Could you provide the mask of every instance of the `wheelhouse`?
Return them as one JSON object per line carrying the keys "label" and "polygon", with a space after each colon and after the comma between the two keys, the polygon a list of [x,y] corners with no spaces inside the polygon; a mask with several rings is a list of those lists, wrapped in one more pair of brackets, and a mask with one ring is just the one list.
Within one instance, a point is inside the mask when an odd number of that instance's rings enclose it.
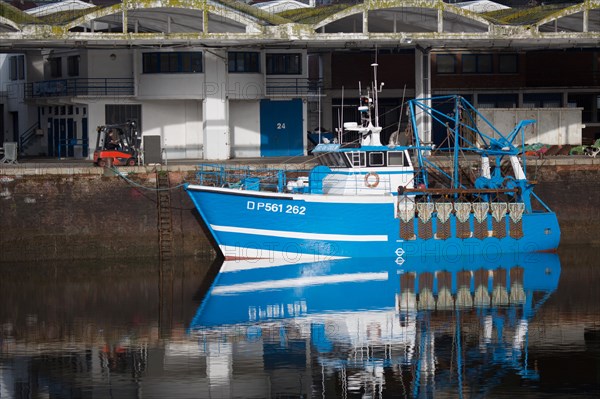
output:
{"label": "wheelhouse", "polygon": [[398,167],[407,167],[411,166],[407,152],[404,150],[386,150],[378,149],[374,150],[353,149],[320,153],[317,158],[318,162],[323,165],[333,169],[338,168],[375,168]]}

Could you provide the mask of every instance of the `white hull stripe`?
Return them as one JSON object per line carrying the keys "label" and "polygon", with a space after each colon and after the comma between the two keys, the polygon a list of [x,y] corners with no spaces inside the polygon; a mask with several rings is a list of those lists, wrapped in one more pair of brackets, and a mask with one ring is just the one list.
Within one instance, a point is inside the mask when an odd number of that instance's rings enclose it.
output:
{"label": "white hull stripe", "polygon": [[337,234],[331,234],[309,233],[275,230],[245,228],[230,226],[211,225],[211,228],[215,231],[225,232],[229,233],[248,234],[273,237],[314,240],[335,241],[361,242],[388,241],[388,235],[359,235]]}
{"label": "white hull stripe", "polygon": [[235,272],[239,271],[261,269],[295,265],[318,262],[324,262],[348,258],[337,256],[329,255],[296,253],[262,249],[256,249],[221,245],[220,247],[226,259],[221,266],[220,273]]}
{"label": "white hull stripe", "polygon": [[359,273],[335,275],[323,276],[316,276],[295,278],[279,280],[271,280],[258,282],[235,284],[228,286],[215,286],[211,292],[211,295],[223,295],[255,291],[289,288],[294,288],[318,285],[342,283],[347,282],[382,281],[388,280],[388,272],[373,272],[371,273]]}

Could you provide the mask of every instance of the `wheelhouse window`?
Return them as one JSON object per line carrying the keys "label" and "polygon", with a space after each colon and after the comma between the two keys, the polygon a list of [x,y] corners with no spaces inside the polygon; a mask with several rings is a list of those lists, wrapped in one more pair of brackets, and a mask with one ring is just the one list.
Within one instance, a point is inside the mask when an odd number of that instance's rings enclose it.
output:
{"label": "wheelhouse window", "polygon": [[332,152],[330,153],[325,153],[318,155],[317,159],[320,165],[324,165],[333,168],[344,168],[349,166],[346,158],[343,153]]}
{"label": "wheelhouse window", "polygon": [[385,160],[384,153],[382,152],[369,152],[368,154],[369,166],[385,166]]}
{"label": "wheelhouse window", "polygon": [[456,60],[454,54],[438,54],[436,57],[436,70],[438,74],[451,74],[456,73]]}
{"label": "wheelhouse window", "polygon": [[228,52],[228,71],[231,73],[256,73],[260,72],[260,53],[256,52]]}
{"label": "wheelhouse window", "polygon": [[389,151],[388,154],[388,166],[408,166],[408,163],[404,156],[404,152],[400,151]]}
{"label": "wheelhouse window", "polygon": [[266,73],[269,75],[297,75],[302,74],[302,55],[299,53],[272,53],[266,55]]}
{"label": "wheelhouse window", "polygon": [[346,155],[351,166],[356,167],[362,167],[366,166],[366,156],[365,152],[361,151],[354,151],[346,153]]}
{"label": "wheelhouse window", "polygon": [[155,53],[143,53],[143,73],[149,74],[156,73],[202,73],[202,52],[157,52]]}

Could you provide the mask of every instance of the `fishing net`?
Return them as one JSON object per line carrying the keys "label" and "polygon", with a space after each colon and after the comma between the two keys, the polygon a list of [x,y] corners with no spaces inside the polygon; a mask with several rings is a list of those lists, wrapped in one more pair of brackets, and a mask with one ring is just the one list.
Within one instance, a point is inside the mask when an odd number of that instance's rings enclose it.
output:
{"label": "fishing net", "polygon": [[437,306],[436,306],[438,310],[444,310],[453,309],[454,307],[454,299],[449,288],[444,287],[439,290],[439,292],[437,300]]}
{"label": "fishing net", "polygon": [[470,221],[471,207],[471,203],[455,203],[454,206],[456,217],[456,236],[459,238],[469,238],[471,235]]}
{"label": "fishing net", "polygon": [[421,310],[430,310],[435,308],[435,299],[433,293],[430,288],[423,288],[419,294],[418,301],[418,309]]}
{"label": "fishing net", "polygon": [[436,224],[437,226],[436,237],[440,239],[446,239],[450,238],[451,233],[450,228],[450,222],[449,218],[453,207],[452,203],[435,203],[435,209],[437,213],[437,219]]}
{"label": "fishing net", "polygon": [[524,210],[524,203],[510,203],[508,206],[510,219],[509,230],[510,237],[517,239],[524,237],[523,231],[522,224],[522,217]]}
{"label": "fishing net", "polygon": [[445,310],[454,308],[454,300],[451,289],[452,285],[452,276],[450,272],[446,271],[440,271],[436,273],[437,275],[437,283],[438,289],[437,306],[436,306],[438,310]]}
{"label": "fishing net", "polygon": [[509,301],[509,297],[508,292],[506,287],[507,279],[507,273],[506,269],[500,268],[494,270],[493,275],[494,283],[493,281],[492,304],[493,306],[502,305],[508,305]]}
{"label": "fishing net", "polygon": [[495,306],[504,305],[508,305],[509,303],[508,297],[509,299],[508,293],[506,287],[502,286],[497,286],[493,288],[492,299],[492,305]]}
{"label": "fishing net", "polygon": [[405,240],[412,240],[416,238],[414,232],[414,224],[415,208],[415,204],[411,202],[403,202],[405,203],[399,204],[398,213],[400,220],[400,237]]}
{"label": "fishing net", "polygon": [[424,223],[419,217],[418,222],[418,234],[419,238],[424,239],[429,239],[433,238],[433,230],[432,221],[431,219]]}
{"label": "fishing net", "polygon": [[492,203],[490,209],[491,207],[492,219],[492,228],[493,236],[497,238],[502,238],[506,237],[506,221],[507,203]]}
{"label": "fishing net", "polygon": [[418,232],[419,238],[426,239],[431,239],[433,236],[433,229],[432,222],[431,218],[433,213],[434,207],[434,203],[417,203],[418,221]]}
{"label": "fishing net", "polygon": [[526,295],[523,284],[524,278],[524,267],[517,266],[510,269],[509,275],[510,279],[510,295],[509,299],[511,304],[524,304],[526,300]]}
{"label": "fishing net", "polygon": [[472,205],[474,216],[474,235],[476,238],[483,239],[488,237],[488,224],[489,204],[486,202],[482,202],[480,203],[473,203]]}
{"label": "fishing net", "polygon": [[473,298],[471,294],[470,287],[462,286],[464,287],[460,287],[457,291],[456,300],[456,307],[465,308],[469,308],[473,306]]}
{"label": "fishing net", "polygon": [[474,301],[474,305],[477,307],[489,307],[490,303],[490,296],[488,291],[487,286],[483,285],[478,285],[475,290]]}

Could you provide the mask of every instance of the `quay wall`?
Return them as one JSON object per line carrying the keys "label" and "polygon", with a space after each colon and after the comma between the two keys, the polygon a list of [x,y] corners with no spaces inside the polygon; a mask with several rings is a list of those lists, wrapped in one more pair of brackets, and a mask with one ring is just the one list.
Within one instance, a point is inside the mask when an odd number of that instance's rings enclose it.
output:
{"label": "quay wall", "polygon": [[[159,259],[158,213],[156,184],[157,176],[155,172],[138,171],[127,176],[128,180],[115,176],[104,176],[99,168],[85,168],[76,173],[64,174],[0,174],[0,261],[64,260],[69,259],[119,259],[147,257]],[[213,247],[203,230],[193,205],[180,184],[193,178],[193,171],[169,171],[169,176],[171,187],[171,210],[173,226],[173,247],[176,254],[187,256],[214,256]]]}
{"label": "quay wall", "polygon": [[[0,171],[0,262],[86,259],[158,258],[158,217],[156,184],[157,172],[141,167],[131,169],[126,179],[105,173],[102,169],[93,167],[71,168],[48,168],[14,167],[1,166]],[[535,160],[528,164],[529,177],[538,182],[536,193],[558,214],[562,233],[561,245],[576,244],[600,244],[600,159],[570,157],[556,160]],[[195,167],[170,167],[157,173],[169,173],[171,187],[171,206],[175,253],[182,256],[215,257],[214,247],[190,199],[180,185],[194,180]]]}

